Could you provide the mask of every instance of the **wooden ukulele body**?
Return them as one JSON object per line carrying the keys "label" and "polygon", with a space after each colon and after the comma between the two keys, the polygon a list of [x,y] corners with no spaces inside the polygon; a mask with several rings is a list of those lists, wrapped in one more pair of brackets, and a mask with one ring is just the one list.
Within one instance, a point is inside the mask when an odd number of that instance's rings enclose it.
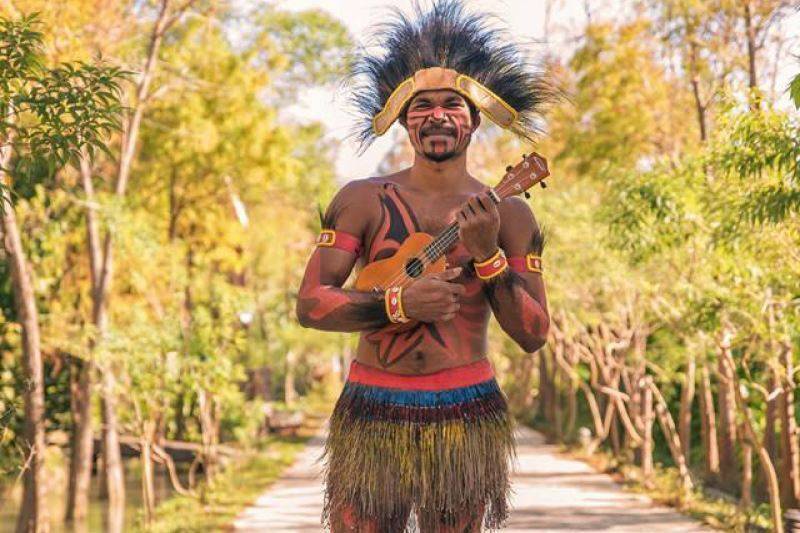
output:
{"label": "wooden ukulele body", "polygon": [[409,280],[427,274],[443,272],[446,268],[446,259],[444,255],[434,262],[421,268],[421,272],[410,263],[417,256],[424,256],[423,249],[435,239],[431,235],[421,232],[417,232],[409,235],[393,256],[367,264],[358,275],[354,286],[356,290],[365,291],[377,290],[384,291],[391,286],[405,286]]}
{"label": "wooden ukulele body", "polygon": [[[420,232],[410,234],[401,245],[393,256],[367,264],[360,272],[354,284],[356,290],[382,292],[393,286],[405,287],[413,279],[428,274],[443,272],[447,267],[445,255],[446,249],[454,244],[458,238],[458,224],[454,222],[436,237]],[[523,193],[535,184],[540,183],[544,187],[543,181],[549,174],[546,160],[537,154],[533,153],[529,155],[523,155],[522,161],[515,166],[506,167],[506,173],[498,185],[489,191],[491,199],[498,203],[508,197]],[[398,332],[408,330],[416,325],[417,321],[412,320],[402,324],[391,324],[377,332]],[[425,251],[430,244],[430,250]]]}
{"label": "wooden ukulele body", "polygon": [[[367,264],[358,275],[354,285],[355,290],[366,291],[384,291],[391,286],[406,286],[410,279],[416,278],[426,274],[439,273],[446,269],[446,259],[444,255],[429,265],[414,265],[415,257],[424,255],[424,248],[435,239],[430,234],[418,232],[409,235],[393,256]],[[380,332],[387,332],[398,333],[412,328],[418,322],[413,320],[400,324],[391,324],[381,329]]]}

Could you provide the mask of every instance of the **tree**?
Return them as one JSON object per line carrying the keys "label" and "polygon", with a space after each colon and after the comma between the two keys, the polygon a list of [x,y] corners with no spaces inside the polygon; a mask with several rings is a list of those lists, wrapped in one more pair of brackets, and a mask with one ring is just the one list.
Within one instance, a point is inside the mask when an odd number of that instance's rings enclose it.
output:
{"label": "tree", "polygon": [[17,316],[23,330],[23,357],[28,385],[25,395],[25,438],[30,449],[25,475],[25,487],[23,505],[17,524],[17,531],[44,531],[48,529],[44,490],[41,478],[45,447],[44,400],[39,320],[28,264],[19,231],[14,205],[15,189],[35,179],[52,179],[56,169],[76,161],[81,149],[93,154],[98,149],[106,150],[103,138],[118,127],[120,80],[122,73],[116,68],[83,64],[65,64],[47,69],[41,63],[42,34],[37,30],[37,18],[30,16],[16,20],[0,19],[0,113],[4,118],[0,130],[2,149],[0,156],[0,189],[5,253],[10,261]]}

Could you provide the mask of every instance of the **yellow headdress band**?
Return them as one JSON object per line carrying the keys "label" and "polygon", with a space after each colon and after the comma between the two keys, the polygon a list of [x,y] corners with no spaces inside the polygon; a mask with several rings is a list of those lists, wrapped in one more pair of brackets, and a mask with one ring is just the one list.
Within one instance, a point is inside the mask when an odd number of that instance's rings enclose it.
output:
{"label": "yellow headdress band", "polygon": [[419,70],[415,74],[398,85],[387,100],[382,110],[373,117],[372,124],[374,133],[379,136],[383,135],[391,126],[413,96],[422,91],[446,89],[453,90],[468,99],[491,120],[499,126],[505,129],[515,130],[514,125],[518,118],[518,112],[497,95],[479,82],[470,77],[451,69],[439,67],[433,67]]}

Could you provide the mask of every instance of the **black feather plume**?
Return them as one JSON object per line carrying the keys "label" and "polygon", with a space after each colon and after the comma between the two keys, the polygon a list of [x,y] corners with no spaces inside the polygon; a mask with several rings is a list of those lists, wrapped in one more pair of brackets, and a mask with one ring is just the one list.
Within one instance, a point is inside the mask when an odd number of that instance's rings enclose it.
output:
{"label": "black feather plume", "polygon": [[518,112],[519,117],[512,130],[530,140],[542,129],[544,107],[556,98],[557,92],[547,80],[542,70],[527,60],[521,49],[507,37],[507,32],[491,26],[492,16],[485,13],[468,13],[460,0],[434,0],[430,9],[425,10],[418,1],[413,4],[413,19],[396,8],[391,10],[390,20],[377,26],[373,38],[381,53],[371,54],[365,49],[355,58],[349,79],[352,90],[351,103],[359,117],[354,133],[363,150],[374,140],[375,134],[372,128],[372,119],[381,110],[396,87],[419,70],[432,67],[449,68],[475,79],[501,98]]}

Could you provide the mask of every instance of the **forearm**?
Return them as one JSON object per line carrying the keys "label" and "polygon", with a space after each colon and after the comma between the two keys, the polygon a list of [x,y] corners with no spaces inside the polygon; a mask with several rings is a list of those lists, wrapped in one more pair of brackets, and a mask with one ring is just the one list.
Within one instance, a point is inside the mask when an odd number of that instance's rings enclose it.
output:
{"label": "forearm", "polygon": [[535,351],[545,344],[549,327],[549,316],[545,305],[530,294],[526,288],[524,279],[518,273],[509,270],[484,283],[484,290],[495,316],[503,330],[523,349],[527,352]]}
{"label": "forearm", "polygon": [[296,312],[300,324],[305,327],[329,331],[350,332],[368,330],[383,327],[389,323],[385,310],[383,293],[364,292],[346,289],[330,285],[320,285],[313,287],[303,287],[298,298]]}

